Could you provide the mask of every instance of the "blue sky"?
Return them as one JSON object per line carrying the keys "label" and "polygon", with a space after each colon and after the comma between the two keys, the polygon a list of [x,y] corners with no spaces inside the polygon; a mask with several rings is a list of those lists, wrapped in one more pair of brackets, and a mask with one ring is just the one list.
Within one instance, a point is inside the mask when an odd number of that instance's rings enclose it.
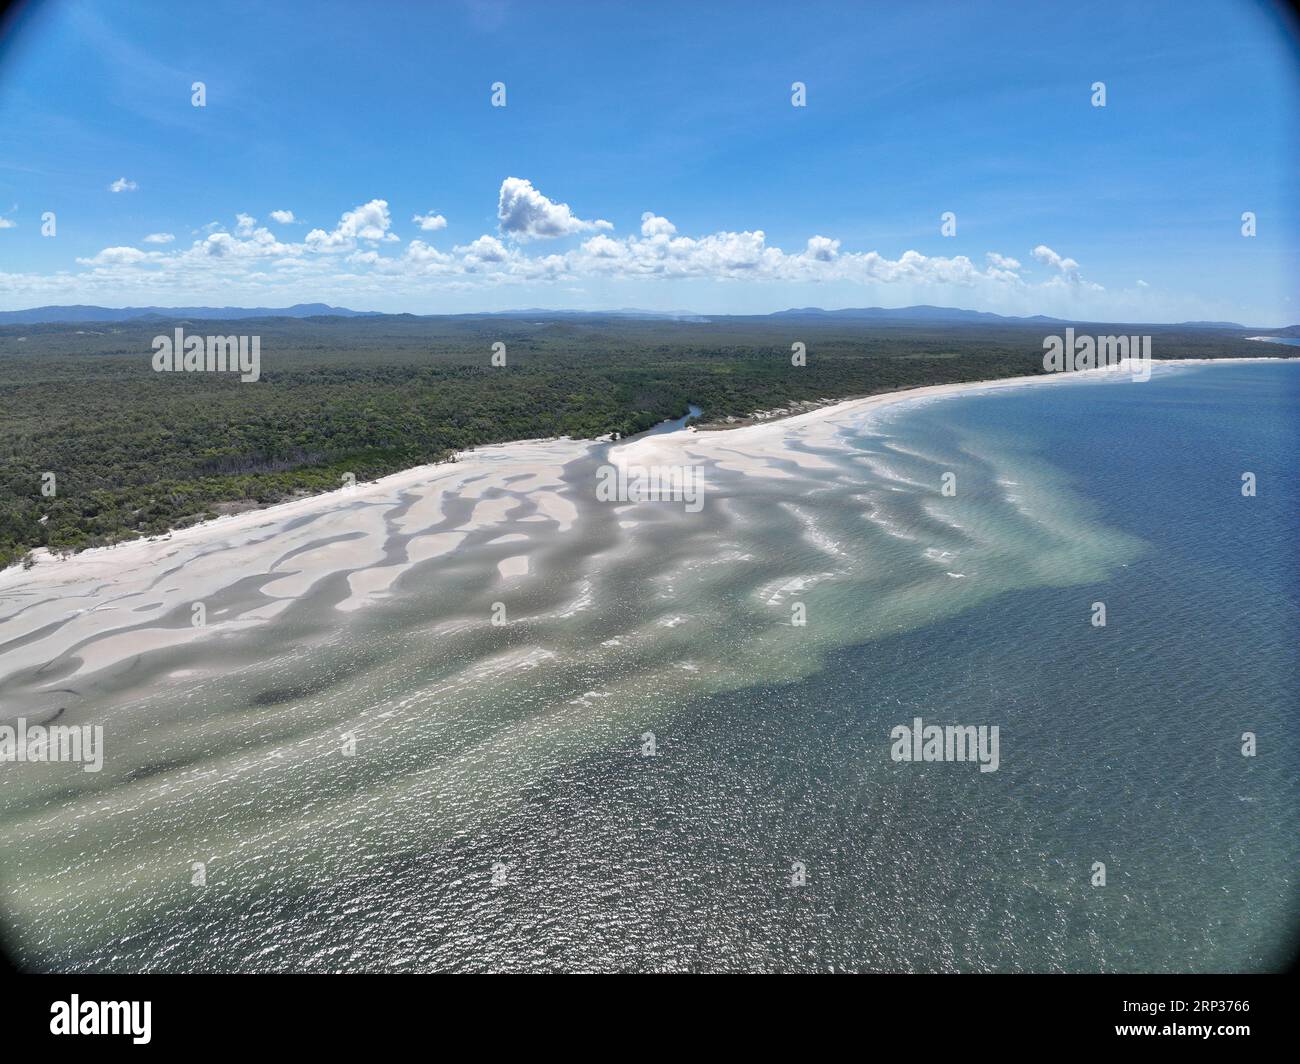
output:
{"label": "blue sky", "polygon": [[[796,306],[898,306],[923,302],[1015,313],[1136,321],[1224,319],[1264,326],[1299,322],[1300,234],[1297,193],[1300,93],[1297,53],[1265,6],[1241,0],[1165,3],[657,3],[648,5],[490,0],[441,3],[54,3],[30,4],[0,51],[0,309],[56,303],[276,305],[319,300],[364,309],[433,313],[544,306],[761,313]],[[206,107],[191,106],[192,82],[206,83]],[[1242,237],[1242,212],[1256,213],[1257,236]],[[793,82],[806,84],[807,107],[791,106]],[[1091,105],[1093,82],[1106,83],[1106,107]],[[506,107],[491,106],[493,82],[506,84]],[[45,211],[55,212],[55,236],[41,235]],[[956,235],[942,235],[941,216],[955,213]]]}

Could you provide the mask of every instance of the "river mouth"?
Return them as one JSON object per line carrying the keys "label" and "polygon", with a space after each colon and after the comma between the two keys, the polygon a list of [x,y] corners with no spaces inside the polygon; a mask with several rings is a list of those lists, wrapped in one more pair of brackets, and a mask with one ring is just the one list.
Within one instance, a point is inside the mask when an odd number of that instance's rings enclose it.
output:
{"label": "river mouth", "polygon": [[[899,968],[950,969],[898,915],[905,895],[971,950],[971,970],[1087,969],[1094,960],[1132,968],[1193,944],[1181,922],[1163,954],[1147,937],[1125,948],[1131,916],[1091,896],[1066,872],[1114,832],[1112,865],[1143,861],[1108,790],[1163,821],[1162,781],[1124,737],[1155,726],[1139,709],[1162,696],[1145,645],[1095,639],[1086,607],[1144,573],[1143,595],[1169,582],[1147,530],[1121,526],[1077,469],[1062,470],[1051,426],[1090,404],[1118,404],[1138,424],[1204,375],[1252,373],[1246,368],[1160,373],[1150,382],[1031,388],[784,423],[742,436],[663,430],[612,446],[562,441],[482,453],[470,464],[281,520],[268,512],[230,543],[177,540],[119,570],[118,585],[59,586],[60,612],[42,638],[6,648],[5,701],[54,696],[68,723],[103,725],[107,755],[100,773],[58,763],[8,778],[0,818],[6,897],[24,963],[68,970],[391,970]],[[916,718],[1001,726],[1004,745],[997,772],[899,765],[888,758],[890,729]],[[703,467],[704,506],[597,499],[597,470],[621,450]],[[1165,707],[1157,737],[1171,760],[1197,758],[1203,719]],[[1047,936],[1042,951],[989,944],[1009,911],[1029,912]],[[1254,802],[1281,815],[1286,793],[1267,775],[1218,806],[1223,818]],[[1192,820],[1192,829],[1168,825],[1174,847],[1223,845],[1225,821]],[[1237,967],[1266,964],[1260,951],[1215,940],[1211,954]],[[634,911],[662,914],[655,935],[626,933]],[[96,639],[77,634],[49,661],[62,629],[91,619]],[[793,864],[809,871],[814,892],[789,894]],[[1264,883],[1276,885],[1277,845],[1268,845]],[[207,625],[191,625],[192,602],[206,604]],[[1095,692],[1079,676],[1124,681]],[[813,942],[812,955],[789,952],[784,942]],[[1186,486],[1172,470],[1171,507]],[[23,609],[43,610],[35,583]]]}

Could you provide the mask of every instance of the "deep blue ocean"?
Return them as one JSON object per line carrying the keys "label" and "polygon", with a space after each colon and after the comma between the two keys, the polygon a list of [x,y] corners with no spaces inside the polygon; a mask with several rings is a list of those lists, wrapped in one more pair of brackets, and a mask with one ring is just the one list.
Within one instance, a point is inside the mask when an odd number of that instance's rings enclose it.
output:
{"label": "deep blue ocean", "polygon": [[[699,514],[650,504],[618,511],[594,500],[590,487],[600,451],[564,471],[579,518],[564,534],[536,518],[523,491],[515,545],[484,543],[412,569],[374,610],[340,614],[346,579],[325,580],[271,626],[134,660],[85,682],[84,719],[108,721],[117,752],[102,774],[27,774],[3,796],[4,896],[27,963],[64,970],[811,971],[1272,971],[1286,966],[1296,945],[1300,750],[1300,362],[1160,368],[1150,381],[1052,382],[886,407],[830,436],[786,436],[774,460],[785,478],[721,469]],[[999,766],[893,760],[891,730],[914,722],[999,728]],[[503,584],[496,561],[536,536],[532,583]],[[485,620],[499,597],[521,622],[498,629]],[[338,756],[338,734],[356,729],[363,754]],[[808,625],[791,623],[793,599],[806,601]],[[956,472],[957,496],[937,490],[944,471]],[[192,861],[208,862],[207,884],[192,884]]]}
{"label": "deep blue ocean", "polygon": [[[621,749],[587,759],[534,788],[518,812],[462,846],[471,862],[548,823],[530,852],[528,882],[507,900],[511,915],[468,951],[452,937],[432,947],[430,958],[443,965],[544,966],[718,970],[1059,971],[1262,971],[1284,967],[1296,945],[1300,750],[1300,486],[1297,482],[1300,364],[1186,368],[1140,384],[1077,384],[974,395],[906,410],[890,431],[927,442],[954,434],[1040,461],[1105,523],[1144,541],[1147,550],[1098,584],[1007,593],[947,621],[831,653],[821,671],[804,681],[697,700],[662,741],[674,756],[631,761]],[[970,764],[896,764],[888,758],[890,728],[918,716],[929,722],[1001,725],[1001,768],[983,775]],[[1106,627],[1088,621],[1095,600],[1107,604]],[[1256,474],[1256,497],[1242,496],[1242,472]],[[1257,756],[1242,756],[1244,732],[1257,735]],[[474,921],[479,907],[469,899],[457,917]],[[1105,886],[1093,886],[1095,862],[1105,863]],[[804,867],[804,886],[791,886],[796,861]]]}

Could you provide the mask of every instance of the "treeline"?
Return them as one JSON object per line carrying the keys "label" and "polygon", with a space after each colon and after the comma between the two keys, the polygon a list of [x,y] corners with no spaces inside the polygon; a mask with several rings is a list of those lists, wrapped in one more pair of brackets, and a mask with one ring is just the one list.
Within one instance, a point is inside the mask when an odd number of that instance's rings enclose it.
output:
{"label": "treeline", "polygon": [[[705,420],[739,416],[800,400],[846,397],[921,385],[1041,372],[1043,327],[891,326],[837,322],[732,318],[716,323],[603,319],[526,321],[498,318],[424,319],[399,315],[374,318],[332,318],[89,325],[31,325],[0,328],[0,566],[13,563],[35,547],[72,551],[166,530],[216,515],[223,504],[263,504],[338,487],[345,472],[363,481],[415,465],[445,460],[459,449],[531,437],[629,435],[685,412],[688,401],[702,407]],[[261,381],[243,384],[232,374],[152,372],[151,339],[179,325],[192,335],[261,335]],[[1268,347],[1233,335],[1193,331],[1159,336],[1154,342],[1156,357],[1228,357],[1263,354]],[[807,366],[791,365],[791,343],[806,344]],[[505,344],[506,366],[490,364],[495,343]],[[1088,326],[1089,332],[1124,332],[1121,327]]]}

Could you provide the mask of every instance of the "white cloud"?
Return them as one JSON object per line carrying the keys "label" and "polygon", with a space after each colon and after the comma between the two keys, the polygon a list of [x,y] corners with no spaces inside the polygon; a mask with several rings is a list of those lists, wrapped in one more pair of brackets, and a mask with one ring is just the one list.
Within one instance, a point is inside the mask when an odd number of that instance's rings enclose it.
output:
{"label": "white cloud", "polygon": [[4,217],[0,217],[0,229],[7,229],[16,227],[16,223],[9,219]]}
{"label": "white cloud", "polygon": [[510,258],[510,254],[499,240],[489,235],[483,235],[468,245],[456,247],[454,251],[475,263],[494,263],[505,262]]}
{"label": "white cloud", "polygon": [[597,229],[613,229],[612,224],[604,220],[586,221],[575,216],[567,204],[554,202],[535,189],[529,180],[509,177],[503,181],[499,191],[498,214],[500,232],[519,241],[555,238]]}
{"label": "white cloud", "polygon": [[821,236],[814,236],[808,239],[804,256],[817,261],[828,262],[834,259],[839,254],[840,241]]}
{"label": "white cloud", "polygon": [[412,221],[418,224],[423,231],[436,231],[446,228],[447,224],[447,220],[443,215],[433,213],[431,210],[428,214],[424,215],[417,214],[413,216]]}
{"label": "white cloud", "polygon": [[373,243],[398,241],[398,237],[390,232],[391,222],[387,200],[374,199],[343,214],[334,230],[328,233],[321,229],[315,229],[307,234],[306,241],[309,248],[316,251],[354,250],[357,239]]}
{"label": "white cloud", "polygon": [[271,219],[280,224],[290,224],[296,221],[292,210],[272,210],[270,214]]}
{"label": "white cloud", "polygon": [[[241,293],[252,301],[291,292],[299,299],[304,291],[374,303],[514,285],[555,285],[562,291],[589,278],[615,282],[646,282],[663,279],[729,283],[746,282],[761,286],[824,285],[848,306],[861,299],[900,300],[1072,314],[1102,288],[1078,279],[1078,264],[1041,244],[1033,250],[1034,259],[1053,268],[1049,280],[1034,282],[1019,276],[1020,262],[989,251],[981,268],[964,255],[931,257],[910,249],[891,259],[877,251],[846,251],[839,239],[817,233],[789,252],[768,243],[764,230],[721,231],[686,237],[665,217],[645,211],[636,230],[622,237],[608,231],[611,225],[575,218],[567,205],[553,203],[521,179],[508,179],[501,187],[501,230],[443,251],[418,238],[398,248],[386,199],[373,199],[342,214],[333,230],[313,229],[298,241],[282,241],[248,214],[238,213],[233,228],[212,223],[197,230],[189,247],[147,248],[172,243],[171,233],[149,234],[140,248],[110,247],[76,262],[86,269],[43,276],[0,273],[0,293],[76,289],[89,296],[109,289],[153,303],[172,293]],[[579,245],[561,253],[528,253],[527,240],[595,229]],[[413,217],[429,233],[427,222],[443,217],[432,213]],[[892,292],[867,295],[864,290],[893,286]]]}
{"label": "white cloud", "polygon": [[1139,279],[1136,282],[1137,287],[1143,288],[1147,288],[1150,286],[1145,280]]}
{"label": "white cloud", "polygon": [[970,286],[979,283],[1018,281],[1013,275],[994,270],[980,271],[964,255],[952,258],[928,257],[910,250],[894,261],[875,253],[843,253],[840,241],[823,236],[809,237],[804,250],[794,255],[767,244],[763,230],[736,232],[720,232],[697,238],[656,236],[618,240],[602,234],[586,240],[578,250],[563,257],[568,270],[573,273],[596,272],[606,276],[688,278],[785,282],[910,283]]}
{"label": "white cloud", "polygon": [[241,225],[234,236],[227,232],[221,231],[212,233],[202,240],[196,241],[187,251],[175,253],[180,260],[228,259],[244,260],[273,257],[295,257],[302,254],[302,245],[280,243],[266,227],[251,229],[243,224],[241,215]]}
{"label": "white cloud", "polygon": [[647,210],[641,217],[641,232],[644,237],[665,236],[671,237],[677,233],[676,226],[663,217],[657,216]]}
{"label": "white cloud", "polygon": [[1048,266],[1056,269],[1069,279],[1078,279],[1078,264],[1074,259],[1063,257],[1045,245],[1040,244],[1033,248],[1032,253],[1033,257]]}
{"label": "white cloud", "polygon": [[623,257],[625,250],[625,245],[621,242],[603,234],[595,236],[582,244],[582,250],[594,258],[601,259],[617,259]]}
{"label": "white cloud", "polygon": [[134,181],[129,180],[124,177],[120,177],[108,186],[109,192],[118,193],[125,191],[136,191],[139,185]]}
{"label": "white cloud", "polygon": [[143,262],[161,254],[156,252],[146,252],[132,247],[118,246],[103,249],[94,256],[87,258],[78,258],[77,262],[84,265],[130,265]]}
{"label": "white cloud", "polygon": [[417,265],[426,265],[435,264],[440,265],[449,264],[454,261],[452,256],[439,251],[421,240],[415,239],[409,243],[405,256],[407,262]]}
{"label": "white cloud", "polygon": [[1032,255],[1040,262],[1058,271],[1057,275],[1044,284],[1043,288],[1051,288],[1100,292],[1104,291],[1103,286],[1084,280],[1081,276],[1078,262],[1074,259],[1062,256],[1048,246],[1040,244],[1033,248]]}
{"label": "white cloud", "polygon": [[[266,228],[250,228],[253,220],[241,214],[236,232],[214,231],[195,241],[190,248],[163,253],[111,247],[80,263],[104,269],[115,266],[145,270],[138,279],[219,271],[236,279],[255,264],[259,281],[309,272],[325,280],[344,263],[365,271],[360,274],[335,273],[335,279],[354,285],[370,274],[396,281],[438,278],[453,286],[569,280],[592,274],[607,279],[667,278],[798,283],[834,282],[853,285],[984,286],[990,291],[1029,290],[1020,276],[994,265],[982,270],[964,256],[930,257],[909,249],[893,260],[875,252],[844,252],[840,241],[820,234],[807,239],[805,248],[791,254],[768,244],[763,230],[723,231],[694,238],[676,234],[676,228],[659,216],[642,217],[641,234],[620,238],[601,232],[564,254],[531,255],[489,233],[445,253],[420,240],[411,240],[401,255],[381,254],[382,246],[392,242],[386,201],[376,200],[345,213],[334,231],[313,230],[302,243],[282,243]],[[1006,261],[990,252],[990,262]],[[1062,284],[1057,278],[1039,288]]]}

